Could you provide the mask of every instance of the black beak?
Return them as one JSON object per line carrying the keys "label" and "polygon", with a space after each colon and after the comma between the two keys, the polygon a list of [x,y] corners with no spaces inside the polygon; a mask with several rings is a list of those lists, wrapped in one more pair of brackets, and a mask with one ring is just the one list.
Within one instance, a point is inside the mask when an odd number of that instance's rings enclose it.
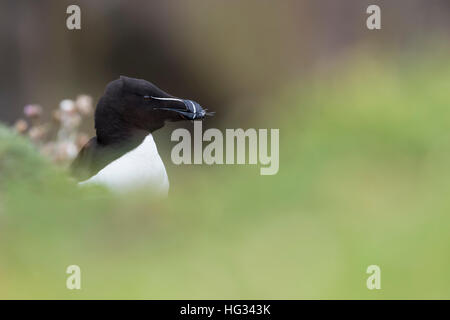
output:
{"label": "black beak", "polygon": [[181,115],[184,119],[189,120],[201,120],[208,116],[213,116],[215,112],[208,112],[204,109],[196,102],[191,100],[174,98],[163,98],[151,97],[158,100],[173,100],[179,102],[182,102],[178,104],[182,106],[183,104],[184,108],[157,107],[156,110],[163,110],[175,112]]}
{"label": "black beak", "polygon": [[184,111],[178,112],[189,120],[199,120],[204,119],[206,115],[206,111],[196,102],[191,100],[183,100],[183,102],[186,107],[187,111]]}

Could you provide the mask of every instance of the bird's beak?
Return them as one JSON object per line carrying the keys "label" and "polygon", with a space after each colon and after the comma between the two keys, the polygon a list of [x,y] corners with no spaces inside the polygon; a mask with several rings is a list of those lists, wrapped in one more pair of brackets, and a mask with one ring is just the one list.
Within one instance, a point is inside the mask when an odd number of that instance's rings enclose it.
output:
{"label": "bird's beak", "polygon": [[[181,102],[179,107],[166,107],[154,108],[160,110],[164,110],[173,112],[177,113],[187,120],[201,120],[208,116],[213,116],[215,112],[208,112],[204,109],[196,102],[191,100],[174,98],[157,98],[153,97],[154,99],[163,100],[175,100]],[[182,105],[185,108],[181,108]]]}
{"label": "bird's beak", "polygon": [[187,111],[184,111],[178,112],[189,120],[200,120],[204,118],[206,114],[206,111],[197,103],[191,100],[183,100],[183,102],[185,106]]}

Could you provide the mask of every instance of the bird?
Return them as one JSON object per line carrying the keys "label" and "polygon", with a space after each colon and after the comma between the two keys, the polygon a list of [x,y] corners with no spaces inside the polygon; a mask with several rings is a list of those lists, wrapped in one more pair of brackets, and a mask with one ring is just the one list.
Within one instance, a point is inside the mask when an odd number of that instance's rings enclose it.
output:
{"label": "bird", "polygon": [[107,85],[103,95],[98,101],[95,112],[95,125],[96,135],[81,149],[70,168],[73,176],[77,179],[80,186],[93,185],[101,185],[113,191],[124,192],[145,188],[153,194],[166,197],[169,190],[169,181],[164,164],[158,152],[152,133],[164,126],[166,122],[173,122],[187,120],[201,120],[214,114],[202,108],[200,104],[192,100],[178,98],[167,93],[148,81],[124,76],[121,76]]}

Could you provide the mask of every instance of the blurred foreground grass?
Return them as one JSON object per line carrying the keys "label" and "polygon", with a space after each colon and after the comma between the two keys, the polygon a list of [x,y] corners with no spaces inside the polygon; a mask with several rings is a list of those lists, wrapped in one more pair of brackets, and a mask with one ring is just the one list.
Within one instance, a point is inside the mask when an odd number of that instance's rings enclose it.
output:
{"label": "blurred foreground grass", "polygon": [[[280,125],[280,170],[277,176],[259,176],[259,170],[243,166],[187,167],[181,180],[183,185],[175,187],[168,201],[149,200],[138,194],[118,199],[96,189],[79,190],[64,173],[48,164],[28,144],[5,129],[0,129],[0,298],[331,298],[450,298],[450,233],[449,200],[450,170],[450,59],[436,55],[420,59],[387,59],[359,58],[338,70],[327,71],[306,83],[294,84],[283,93],[273,97],[266,109],[279,108],[281,116],[275,122]],[[65,288],[66,266],[78,264],[82,270],[82,291],[70,291]],[[366,267],[372,264],[380,265],[382,271],[381,290],[369,291],[366,287]]]}

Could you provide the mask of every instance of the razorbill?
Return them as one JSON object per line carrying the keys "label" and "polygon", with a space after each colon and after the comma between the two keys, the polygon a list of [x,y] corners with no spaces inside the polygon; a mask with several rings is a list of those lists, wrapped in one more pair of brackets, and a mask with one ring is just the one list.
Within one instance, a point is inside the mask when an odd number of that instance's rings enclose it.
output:
{"label": "razorbill", "polygon": [[169,183],[165,167],[158,153],[152,134],[156,130],[163,127],[166,121],[201,120],[207,115],[211,115],[196,102],[191,100],[177,98],[163,91],[148,81],[121,76],[120,78],[109,83],[106,88],[96,107],[95,118],[96,137],[92,138],[81,150],[71,166],[71,170],[81,185],[98,184],[118,192],[129,191],[134,189],[147,188],[153,193],[161,195],[168,195]]}

